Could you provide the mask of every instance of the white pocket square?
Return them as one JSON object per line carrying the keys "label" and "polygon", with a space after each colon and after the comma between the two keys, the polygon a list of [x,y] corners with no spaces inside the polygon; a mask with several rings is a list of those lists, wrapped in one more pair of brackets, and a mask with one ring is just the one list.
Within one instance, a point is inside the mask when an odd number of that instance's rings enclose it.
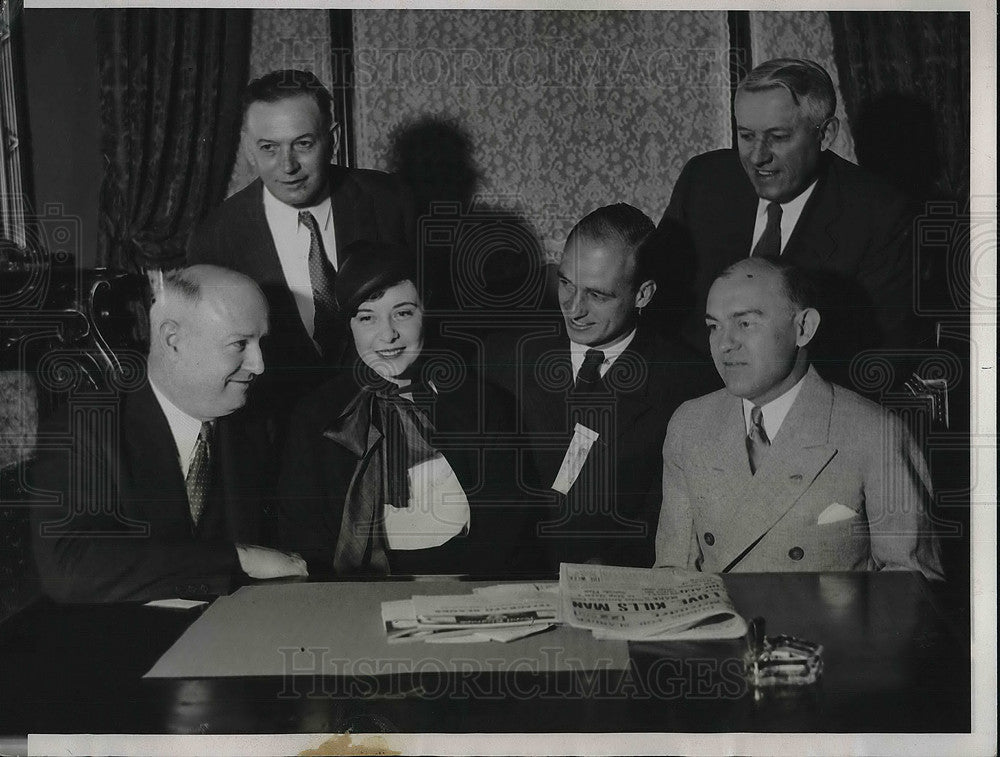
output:
{"label": "white pocket square", "polygon": [[822,525],[836,522],[856,517],[858,513],[854,510],[839,503],[833,503],[826,508],[819,516],[817,520],[817,525]]}

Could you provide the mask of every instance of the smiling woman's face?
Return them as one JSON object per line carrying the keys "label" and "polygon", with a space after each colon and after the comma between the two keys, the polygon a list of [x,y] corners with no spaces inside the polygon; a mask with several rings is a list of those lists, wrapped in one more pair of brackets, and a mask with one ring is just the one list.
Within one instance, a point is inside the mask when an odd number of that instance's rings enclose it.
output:
{"label": "smiling woman's face", "polygon": [[393,379],[401,375],[419,357],[423,344],[423,309],[415,285],[408,280],[389,287],[375,299],[363,302],[350,322],[351,329],[357,351],[364,362],[384,378]]}

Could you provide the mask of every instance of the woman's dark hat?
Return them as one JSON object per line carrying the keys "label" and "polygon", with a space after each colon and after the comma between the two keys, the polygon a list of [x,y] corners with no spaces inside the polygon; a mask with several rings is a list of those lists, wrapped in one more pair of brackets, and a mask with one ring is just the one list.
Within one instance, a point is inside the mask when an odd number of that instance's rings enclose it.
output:
{"label": "woman's dark hat", "polygon": [[344,262],[337,274],[334,290],[336,304],[339,310],[349,316],[353,316],[364,301],[372,299],[372,295],[407,280],[417,285],[416,267],[413,254],[404,246],[372,241],[356,241],[347,246],[343,252]]}

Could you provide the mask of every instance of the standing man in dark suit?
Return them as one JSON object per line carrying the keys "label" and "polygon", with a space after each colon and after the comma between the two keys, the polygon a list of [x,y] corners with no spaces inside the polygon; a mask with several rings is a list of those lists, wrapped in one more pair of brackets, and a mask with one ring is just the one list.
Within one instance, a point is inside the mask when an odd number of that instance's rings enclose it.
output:
{"label": "standing man in dark suit", "polygon": [[213,266],[197,266],[162,276],[150,314],[151,330],[146,379],[112,405],[90,406],[90,397],[71,404],[45,428],[49,437],[71,436],[69,456],[47,446],[31,469],[33,488],[41,494],[31,513],[33,550],[44,590],[56,600],[71,602],[111,602],[226,593],[238,579],[305,575],[305,563],[298,557],[260,546],[263,503],[273,482],[274,458],[262,426],[241,413],[250,386],[264,370],[260,342],[268,329],[266,302],[257,285],[243,275]]}
{"label": "standing man in dark suit", "polygon": [[826,381],[810,366],[809,347],[821,324],[809,280],[785,261],[762,257],[737,262],[717,277],[708,294],[706,316],[712,355],[726,388],[682,404],[670,421],[663,450],[663,493],[656,543],[656,564],[719,573],[733,571],[838,571],[900,569],[920,571],[929,578],[942,578],[938,547],[930,526],[929,508],[933,498],[929,472],[921,451],[898,418],[853,392]]}
{"label": "standing man in dark suit", "polygon": [[739,148],[712,151],[692,158],[682,170],[659,228],[662,235],[686,237],[666,267],[688,275],[687,289],[692,310],[682,329],[687,339],[700,350],[706,349],[701,319],[708,287],[719,271],[743,257],[764,254],[788,260],[822,277],[827,300],[822,303],[827,334],[822,356],[835,364],[820,364],[821,374],[830,369],[845,377],[848,360],[862,347],[913,347],[911,319],[913,315],[911,229],[912,212],[906,199],[888,184],[829,151],[838,133],[835,90],[827,72],[812,60],[774,59],[754,68],[738,86],[734,107]]}
{"label": "standing man in dark suit", "polygon": [[393,176],[375,171],[346,168],[330,164],[341,135],[341,126],[333,121],[330,94],[312,73],[296,70],[275,71],[250,82],[244,95],[242,149],[259,178],[215,209],[191,236],[188,263],[212,263],[240,271],[255,280],[265,292],[270,308],[272,333],[264,348],[269,370],[254,395],[269,410],[286,408],[329,375],[326,367],[340,363],[345,344],[346,327],[336,316],[331,289],[347,246],[357,240],[403,243],[412,231],[403,187]]}
{"label": "standing man in dark suit", "polygon": [[521,430],[526,436],[537,477],[537,493],[545,503],[535,525],[536,562],[553,569],[560,562],[598,561],[608,564],[651,566],[661,475],[657,451],[674,407],[716,383],[707,362],[688,350],[643,327],[640,315],[658,287],[648,271],[649,258],[643,244],[655,229],[651,220],[637,209],[624,203],[600,208],[582,219],[569,234],[558,272],[558,296],[564,323],[520,338],[510,359],[490,359],[498,376],[505,367],[514,367],[514,375],[501,381],[517,400]]}

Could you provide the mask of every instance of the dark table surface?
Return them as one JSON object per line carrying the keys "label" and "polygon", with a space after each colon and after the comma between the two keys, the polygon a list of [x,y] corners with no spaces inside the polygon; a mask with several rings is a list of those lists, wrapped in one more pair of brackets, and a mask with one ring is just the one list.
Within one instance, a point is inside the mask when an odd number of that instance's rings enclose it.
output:
{"label": "dark table surface", "polygon": [[962,615],[949,611],[948,586],[930,584],[910,573],[850,574],[738,574],[724,577],[735,605],[744,617],[765,616],[768,634],[791,634],[825,645],[825,673],[820,684],[790,697],[754,697],[740,677],[744,642],[630,643],[631,666],[626,672],[558,673],[525,672],[371,677],[366,679],[316,678],[141,679],[143,675],[198,616],[198,611],[174,611],[136,605],[59,607],[47,601],[36,603],[0,626],[0,738],[35,733],[153,733],[186,734],[358,732],[724,732],[728,731],[867,732],[967,732],[970,728],[970,651],[968,626]]}

